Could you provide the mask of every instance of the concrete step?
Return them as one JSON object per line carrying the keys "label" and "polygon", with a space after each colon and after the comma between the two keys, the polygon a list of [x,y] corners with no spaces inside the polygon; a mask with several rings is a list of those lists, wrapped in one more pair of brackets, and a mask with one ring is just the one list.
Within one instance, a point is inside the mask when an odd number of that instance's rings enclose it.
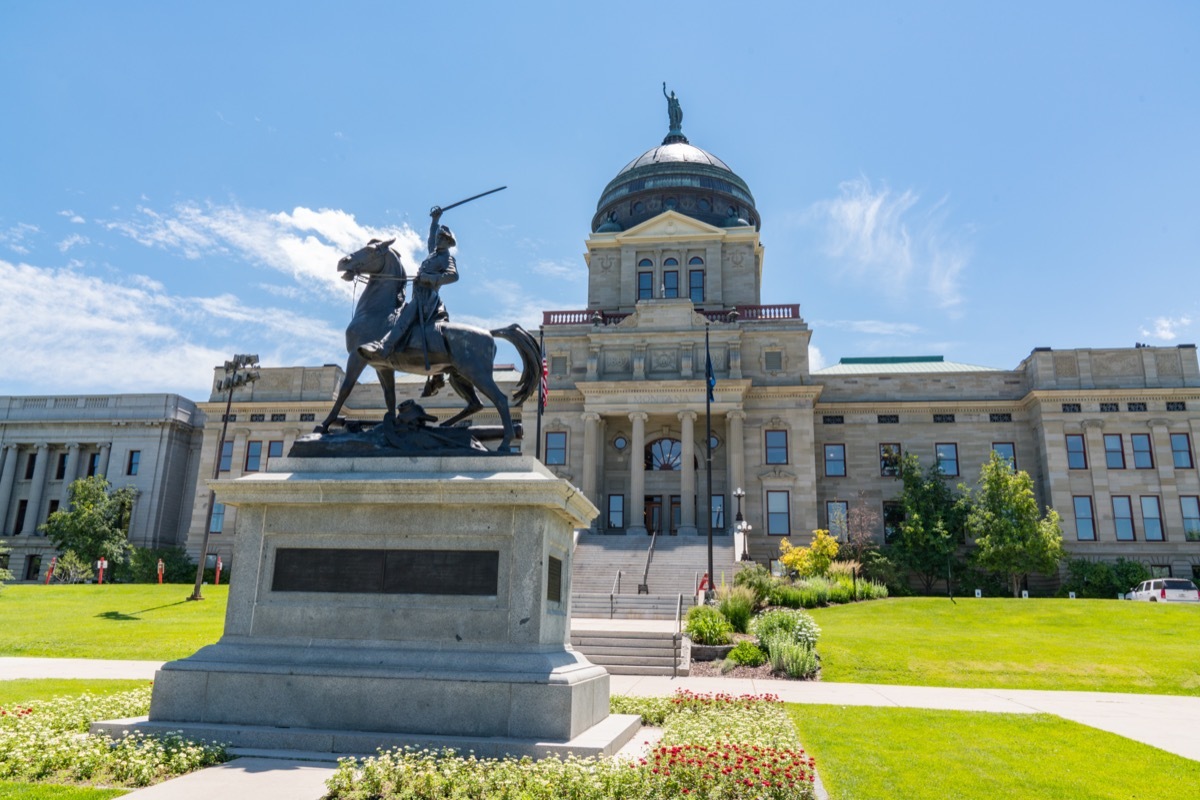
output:
{"label": "concrete step", "polygon": [[658,631],[625,631],[603,630],[599,631],[578,631],[571,634],[571,643],[573,648],[587,657],[593,663],[604,667],[614,674],[639,675],[659,675],[686,674],[688,657],[685,642],[670,632]]}

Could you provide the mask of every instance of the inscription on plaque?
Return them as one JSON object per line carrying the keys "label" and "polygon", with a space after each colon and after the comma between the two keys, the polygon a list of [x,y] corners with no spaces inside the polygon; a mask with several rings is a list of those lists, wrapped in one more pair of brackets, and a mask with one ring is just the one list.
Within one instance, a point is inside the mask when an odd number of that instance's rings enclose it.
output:
{"label": "inscription on plaque", "polygon": [[420,550],[390,549],[279,548],[276,552],[272,592],[329,592],[336,593],[494,596],[498,594],[499,551]]}
{"label": "inscription on plaque", "polygon": [[548,562],[547,595],[547,601],[561,602],[562,596],[562,561],[554,557],[549,557]]}

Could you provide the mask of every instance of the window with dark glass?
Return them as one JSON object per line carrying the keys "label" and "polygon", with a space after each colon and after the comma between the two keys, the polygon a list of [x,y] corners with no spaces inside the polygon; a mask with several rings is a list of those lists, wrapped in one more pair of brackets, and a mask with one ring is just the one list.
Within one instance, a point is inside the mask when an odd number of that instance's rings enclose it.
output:
{"label": "window with dark glass", "polygon": [[100,453],[93,453],[89,455],[86,473],[88,477],[92,477],[98,474],[100,466]]}
{"label": "window with dark glass", "polygon": [[302,413],[298,416],[301,422],[310,422],[315,421],[315,414],[310,412],[308,413]]}
{"label": "window with dark glass", "polygon": [[1099,404],[1101,413],[1114,413],[1119,411],[1119,404],[1110,402],[1102,402]]}
{"label": "window with dark glass", "polygon": [[846,477],[846,467],[845,444],[827,444],[824,446],[825,460],[825,475],[831,477]]}
{"label": "window with dark glass", "polygon": [[[705,286],[704,271],[701,269],[693,269],[688,271],[689,287],[689,297],[694,304],[699,304],[705,302]],[[693,263],[699,259],[692,259]]]}
{"label": "window with dark glass", "polygon": [[826,501],[826,520],[827,528],[832,536],[840,541],[846,541],[848,529],[848,501]]}
{"label": "window with dark glass", "polygon": [[1081,413],[1082,409],[1080,403],[1062,403],[1061,407],[1062,413]]}
{"label": "window with dark glass", "polygon": [[1084,436],[1080,434],[1066,434],[1066,445],[1068,465],[1069,469],[1087,469],[1087,460]]}
{"label": "window with dark glass", "polygon": [[252,413],[250,417],[250,422],[265,422],[265,414],[259,413]]}
{"label": "window with dark glass", "polygon": [[725,507],[725,499],[724,495],[713,495],[711,499],[710,512],[714,531],[722,531],[726,528]]}
{"label": "window with dark glass", "polygon": [[765,464],[788,464],[787,430],[766,430],[765,435]]}
{"label": "window with dark glass", "polygon": [[790,500],[788,491],[768,491],[766,495],[767,501],[767,534],[772,535],[788,535],[790,531],[790,511],[789,506]]}
{"label": "window with dark glass", "polygon": [[1145,541],[1163,541],[1165,536],[1162,522],[1160,501],[1158,496],[1141,496],[1140,501],[1142,513],[1144,537]]}
{"label": "window with dark glass", "polygon": [[675,270],[668,270],[663,272],[663,298],[679,298],[679,273]]}
{"label": "window with dark glass", "polygon": [[268,465],[270,464],[271,460],[283,457],[284,442],[277,440],[268,442]]}
{"label": "window with dark glass", "polygon": [[249,441],[247,444],[244,470],[247,472],[256,472],[261,470],[262,446],[262,441]]}
{"label": "window with dark glass", "polygon": [[28,581],[39,580],[41,571],[42,556],[38,554],[26,556],[26,567],[24,579]]}
{"label": "window with dark glass", "polygon": [[999,457],[1008,462],[1011,469],[1016,470],[1015,445],[1009,442],[992,442],[992,451],[996,453]]}
{"label": "window with dark glass", "polygon": [[1148,408],[1146,402],[1129,402],[1126,409],[1130,412],[1146,412]]}
{"label": "window with dark glass", "polygon": [[28,507],[28,500],[22,498],[18,503],[16,515],[12,531],[13,535],[19,535],[23,529]]}
{"label": "window with dark glass", "polygon": [[27,459],[24,477],[25,480],[32,480],[36,466],[36,453],[30,453]]}
{"label": "window with dark glass", "polygon": [[1106,465],[1108,469],[1118,470],[1125,468],[1125,462],[1122,437],[1120,434],[1105,434],[1103,438],[1105,450]]}
{"label": "window with dark glass", "polygon": [[126,475],[131,476],[137,476],[140,464],[140,450],[131,450],[128,455]]}
{"label": "window with dark glass", "polygon": [[645,456],[645,469],[653,471],[677,471],[681,469],[682,459],[682,447],[680,441],[670,438],[662,438],[647,446]]}
{"label": "window with dark glass", "polygon": [[877,414],[877,424],[899,424],[899,414]]}
{"label": "window with dark glass", "polygon": [[1171,433],[1170,438],[1174,467],[1177,469],[1192,469],[1194,464],[1190,445],[1190,438],[1188,434],[1184,433]]}
{"label": "window with dark glass", "polygon": [[624,495],[620,494],[609,494],[608,499],[607,528],[611,529],[621,529],[625,527],[624,520]]}
{"label": "window with dark glass", "polygon": [[547,432],[545,442],[545,459],[544,463],[548,465],[565,465],[567,462],[567,434],[564,430],[555,432]]}
{"label": "window with dark glass", "polygon": [[286,413],[271,413],[271,422],[286,422]]}
{"label": "window with dark glass", "polygon": [[1166,410],[1170,412],[1173,411],[1187,411],[1186,401],[1167,401],[1166,406]]}
{"label": "window with dark glass", "polygon": [[214,502],[212,515],[209,532],[215,534],[219,534],[223,532],[223,528],[225,512],[225,504],[218,502]]}
{"label": "window with dark glass", "polygon": [[1077,496],[1073,498],[1077,534],[1077,539],[1081,541],[1094,541],[1096,537],[1092,499],[1090,496]]}
{"label": "window with dark glass", "polygon": [[1200,541],[1200,497],[1194,496],[1182,496],[1180,500],[1183,521],[1185,540],[1190,541]]}
{"label": "window with dark glass", "polygon": [[1135,532],[1130,498],[1126,496],[1113,496],[1112,501],[1116,539],[1120,541],[1135,541]]}
{"label": "window with dark glass", "polygon": [[60,500],[56,499],[49,500],[48,511],[47,517],[48,518],[54,514],[59,510],[60,506]]}
{"label": "window with dark glass", "polygon": [[1151,438],[1149,434],[1131,434],[1131,441],[1133,455],[1134,465],[1136,469],[1151,469],[1154,467],[1152,450],[1151,445]]}
{"label": "window with dark glass", "polygon": [[891,542],[899,533],[901,524],[904,520],[904,513],[903,504],[897,501],[884,501],[882,505],[882,514],[884,530],[884,537],[885,543]]}
{"label": "window with dark glass", "polygon": [[959,475],[957,444],[953,443],[940,443],[935,445],[935,451],[936,461],[940,470],[944,475],[953,477]]}
{"label": "window with dark glass", "polygon": [[993,423],[1005,423],[1013,421],[1011,412],[994,412],[989,414],[989,421]]}
{"label": "window with dark glass", "polygon": [[55,480],[63,480],[65,477],[68,454],[63,453],[58,456],[55,476]]}
{"label": "window with dark glass", "polygon": [[879,445],[880,461],[880,475],[886,477],[895,477],[899,475],[900,465],[902,457],[902,451],[900,443],[885,443]]}
{"label": "window with dark glass", "polygon": [[764,368],[769,372],[777,372],[783,370],[783,354],[781,350],[765,350],[763,356]]}
{"label": "window with dark glass", "polygon": [[640,300],[653,298],[653,273],[649,272],[638,272],[638,293],[637,297]]}
{"label": "window with dark glass", "polygon": [[224,441],[222,444],[219,468],[219,472],[227,472],[231,470],[232,457],[233,451],[233,441]]}

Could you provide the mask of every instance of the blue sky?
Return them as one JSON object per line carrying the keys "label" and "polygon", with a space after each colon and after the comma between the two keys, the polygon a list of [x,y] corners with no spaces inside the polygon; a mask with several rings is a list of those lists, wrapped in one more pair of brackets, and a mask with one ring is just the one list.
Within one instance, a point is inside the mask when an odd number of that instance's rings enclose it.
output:
{"label": "blue sky", "polygon": [[460,282],[442,292],[452,317],[481,324],[539,324],[541,310],[586,306],[584,242],[601,188],[625,163],[659,141],[668,127],[662,81],[680,96],[689,140],[721,157],[750,184],[763,220],[765,302],[798,302],[813,331],[814,359],[829,364],[844,356],[942,354],[949,359],[1012,369],[1034,347],[1169,345],[1200,340],[1200,3],[1056,2],[458,4],[245,2],[4,3],[0,8],[0,336],[0,394],[174,391],[203,400],[215,366],[234,352],[258,352],[267,366],[342,363],[352,297],[334,274],[335,260],[377,234],[398,235],[408,253],[419,251],[430,208],[505,183],[510,189],[446,215],[458,235]]}

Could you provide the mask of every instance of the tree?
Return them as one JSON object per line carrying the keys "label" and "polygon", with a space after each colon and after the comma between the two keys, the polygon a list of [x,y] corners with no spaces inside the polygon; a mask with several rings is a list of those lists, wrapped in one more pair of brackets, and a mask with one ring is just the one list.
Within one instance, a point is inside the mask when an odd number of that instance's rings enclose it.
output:
{"label": "tree", "polygon": [[780,541],[781,561],[790,571],[802,577],[824,576],[837,555],[839,547],[838,542],[825,530],[819,529],[813,531],[814,539],[808,547],[793,547],[786,538]]}
{"label": "tree", "polygon": [[77,480],[70,485],[70,504],[67,510],[58,510],[39,528],[61,552],[72,551],[86,563],[91,564],[104,557],[114,565],[123,560],[130,547],[127,537],[135,490],[131,487],[115,489],[100,475]]}
{"label": "tree", "polygon": [[59,557],[55,563],[53,577],[56,582],[68,584],[74,584],[90,582],[94,576],[90,563],[85,561],[72,551],[68,550]]}
{"label": "tree", "polygon": [[[2,588],[5,581],[12,579],[12,573],[6,568],[7,558],[0,558],[0,564],[4,564],[4,566],[0,566],[0,588]],[[0,557],[6,557],[9,552],[9,549],[5,547],[0,542]]]}
{"label": "tree", "polygon": [[936,463],[922,474],[917,456],[909,452],[902,460],[899,470],[902,487],[898,500],[902,504],[904,519],[899,524],[890,549],[898,563],[918,576],[926,593],[932,593],[935,582],[948,577],[948,570],[961,538],[962,526],[962,512],[958,506],[958,496],[955,490],[947,484],[945,475]]}
{"label": "tree", "polygon": [[864,562],[868,553],[876,548],[875,537],[881,523],[881,515],[867,500],[865,492],[860,492],[857,501],[849,509],[845,523],[847,544],[852,559],[861,563]]}
{"label": "tree", "polygon": [[983,465],[977,489],[965,493],[962,504],[966,511],[965,530],[975,539],[976,549],[974,560],[981,568],[1006,577],[1014,597],[1018,596],[1022,581],[1031,573],[1051,573],[1065,556],[1059,518],[1055,510],[1048,507],[1044,516],[1040,514],[1030,476],[1024,471],[1014,472],[1010,463],[993,452],[990,460]]}

